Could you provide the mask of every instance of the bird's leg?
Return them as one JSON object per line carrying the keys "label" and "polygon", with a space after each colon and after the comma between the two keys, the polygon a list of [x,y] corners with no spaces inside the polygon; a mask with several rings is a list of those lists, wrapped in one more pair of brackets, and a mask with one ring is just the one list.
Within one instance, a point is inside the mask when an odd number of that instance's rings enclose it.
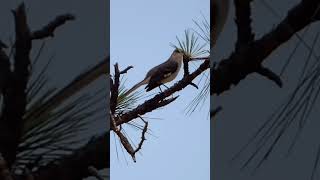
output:
{"label": "bird's leg", "polygon": [[160,90],[160,94],[161,93],[163,92],[161,88],[161,84],[160,86],[158,86]]}
{"label": "bird's leg", "polygon": [[165,86],[168,90],[170,88],[168,87],[164,84],[161,84],[157,87],[159,87],[161,94],[163,92],[161,88],[161,85]]}
{"label": "bird's leg", "polygon": [[168,90],[170,88],[164,84],[161,85],[165,86]]}
{"label": "bird's leg", "polygon": [[[168,89],[170,88],[164,84],[162,84],[158,87],[161,89],[160,86],[162,85],[166,87]],[[171,96],[173,99],[173,94]],[[161,92],[162,92],[163,91],[161,91]]]}

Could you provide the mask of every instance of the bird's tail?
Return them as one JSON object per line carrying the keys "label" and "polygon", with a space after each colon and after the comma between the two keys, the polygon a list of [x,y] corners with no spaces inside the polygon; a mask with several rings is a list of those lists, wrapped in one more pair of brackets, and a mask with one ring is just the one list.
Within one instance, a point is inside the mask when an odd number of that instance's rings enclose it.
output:
{"label": "bird's tail", "polygon": [[145,78],[145,79],[135,85],[124,94],[126,97],[128,95],[137,89],[141,86],[148,83],[148,78]]}

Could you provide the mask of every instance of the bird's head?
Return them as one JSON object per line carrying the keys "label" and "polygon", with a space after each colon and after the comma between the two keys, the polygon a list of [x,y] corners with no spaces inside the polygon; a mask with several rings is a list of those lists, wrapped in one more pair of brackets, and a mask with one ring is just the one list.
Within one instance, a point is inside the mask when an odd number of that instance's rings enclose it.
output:
{"label": "bird's head", "polygon": [[184,55],[184,51],[182,49],[176,48],[173,52],[171,56],[176,60],[178,61],[181,60],[182,62]]}

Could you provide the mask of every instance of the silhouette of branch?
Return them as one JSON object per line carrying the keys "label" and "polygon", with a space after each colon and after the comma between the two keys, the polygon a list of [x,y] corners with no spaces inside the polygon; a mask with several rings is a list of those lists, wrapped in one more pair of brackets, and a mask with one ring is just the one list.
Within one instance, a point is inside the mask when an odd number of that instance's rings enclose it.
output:
{"label": "silhouette of branch", "polygon": [[27,22],[27,18],[24,4],[22,4],[12,11],[14,17],[15,27],[15,46],[14,61],[13,66],[14,68],[9,77],[7,77],[7,84],[3,91],[3,108],[0,120],[1,133],[0,134],[0,151],[6,160],[9,167],[12,165],[15,160],[17,146],[18,146],[21,135],[21,131],[23,124],[23,116],[25,111],[26,103],[26,89],[29,77],[29,70],[30,60],[29,56],[31,48],[30,31]]}
{"label": "silhouette of branch", "polygon": [[49,37],[54,37],[54,33],[55,29],[64,24],[68,21],[75,20],[75,16],[71,14],[65,14],[63,15],[57,16],[55,19],[42,28],[33,32],[32,32],[30,36],[32,40],[39,39],[43,39]]}
{"label": "silhouette of branch", "polygon": [[136,158],[135,155],[142,147],[144,141],[146,140],[145,135],[148,129],[148,122],[143,120],[141,117],[142,120],[145,124],[143,129],[142,130],[141,140],[139,143],[137,148],[135,150],[132,146],[128,139],[121,131],[122,129],[117,127],[115,119],[113,114],[110,113],[111,117],[111,130],[114,131],[119,138],[121,143],[126,150],[131,156],[134,162],[136,162]]}
{"label": "silhouette of branch", "polygon": [[223,108],[220,106],[214,109],[210,112],[210,117],[211,119],[215,117],[220,111],[222,111]]}
{"label": "silhouette of branch", "polygon": [[10,62],[9,58],[6,53],[3,49],[4,48],[8,47],[3,43],[0,41],[0,74],[0,94],[1,96],[4,89],[7,85],[9,77],[11,72],[10,67]]}
{"label": "silhouette of branch", "polygon": [[112,82],[111,80],[111,89],[110,106],[111,114],[114,114],[116,110],[118,96],[119,92],[120,80],[120,72],[117,62],[114,66],[115,71],[114,80],[114,82],[111,78]]}
{"label": "silhouette of branch", "polygon": [[254,34],[252,33],[251,22],[251,11],[250,2],[251,4],[252,0],[234,0],[235,10],[235,14],[236,18],[235,20],[237,27],[237,38],[236,47],[237,49],[253,41],[254,39]]}
{"label": "silhouette of branch", "polygon": [[217,11],[218,13],[218,8],[216,4],[211,2],[210,5],[210,18],[211,16],[210,21],[210,48],[211,50],[216,43],[217,39],[217,35],[214,30],[215,27],[216,29],[217,21],[218,14]]}
{"label": "silhouette of branch", "polygon": [[[41,30],[31,34],[29,27],[24,3],[21,3],[17,8],[12,11],[14,17],[15,33],[15,41],[13,45],[15,49],[14,53],[13,70],[10,70],[10,65],[9,58],[2,49],[7,46],[2,42],[0,44],[1,47],[0,52],[0,59],[1,71],[0,86],[3,96],[3,107],[0,119],[0,151],[6,160],[9,167],[12,165],[16,157],[16,152],[22,133],[22,129],[24,124],[23,119],[25,112],[27,101],[27,92],[26,90],[30,75],[30,53],[32,49],[32,40],[44,37],[48,33],[52,35],[54,30],[60,25],[64,24],[65,20],[72,18],[72,17],[64,15],[57,18]],[[6,78],[5,82],[2,78]]]}
{"label": "silhouette of branch", "polygon": [[[285,19],[275,28],[270,32],[265,34],[263,37],[235,50],[228,58],[223,60],[219,63],[217,68],[211,70],[213,78],[211,84],[210,94],[216,94],[218,95],[225,91],[230,89],[231,85],[236,85],[243,79],[248,75],[254,72],[260,73],[262,68],[266,69],[261,65],[264,60],[273,52],[284,43],[288,41],[294,34],[306,27],[306,26],[319,20],[320,14],[317,10],[320,2],[317,0],[302,0],[299,4],[292,8],[288,13]],[[278,84],[280,83],[274,80],[279,78],[272,77],[276,74],[274,73],[268,73],[272,75],[267,77]]]}

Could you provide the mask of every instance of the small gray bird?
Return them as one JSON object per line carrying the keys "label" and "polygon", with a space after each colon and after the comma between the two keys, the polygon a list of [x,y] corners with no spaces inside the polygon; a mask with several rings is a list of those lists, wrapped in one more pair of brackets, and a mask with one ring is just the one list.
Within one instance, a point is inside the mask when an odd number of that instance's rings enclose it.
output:
{"label": "small gray bird", "polygon": [[183,54],[182,50],[176,49],[175,49],[167,61],[159,65],[154,67],[150,70],[148,72],[143,80],[135,85],[129,90],[125,93],[125,95],[129,95],[130,93],[134,91],[141,86],[147,84],[145,88],[147,92],[161,85],[171,81],[176,78],[178,74],[182,64],[183,60]]}

